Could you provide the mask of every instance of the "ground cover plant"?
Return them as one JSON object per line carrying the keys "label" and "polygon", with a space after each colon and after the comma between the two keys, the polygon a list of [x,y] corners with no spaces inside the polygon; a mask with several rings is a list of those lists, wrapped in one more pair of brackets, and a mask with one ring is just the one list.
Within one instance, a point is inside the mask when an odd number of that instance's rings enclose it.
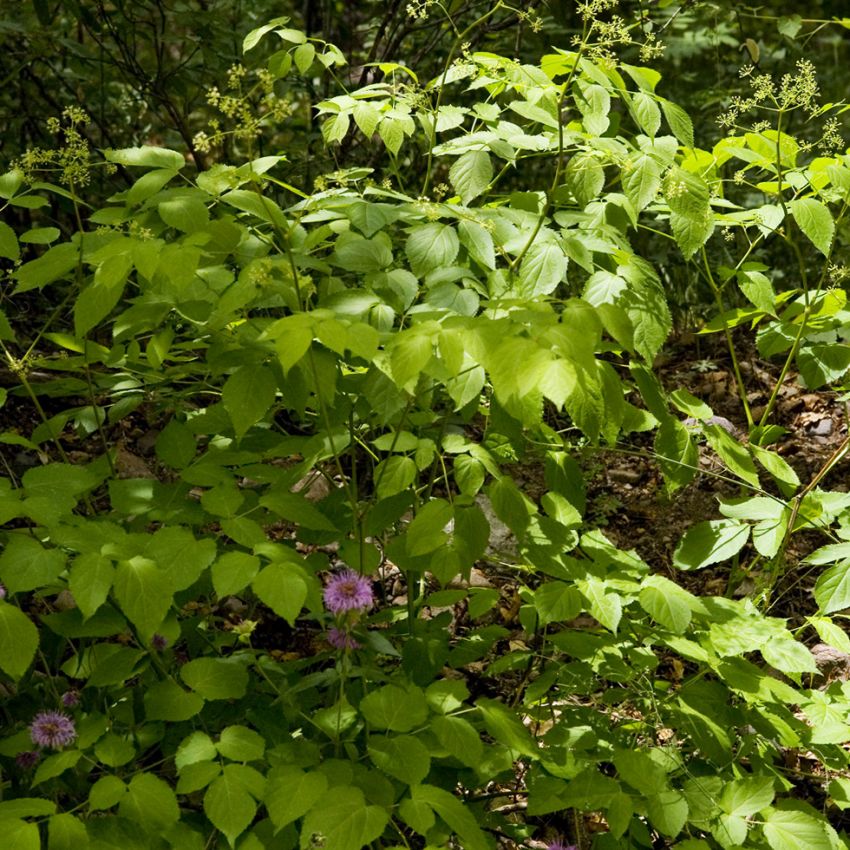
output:
{"label": "ground cover plant", "polygon": [[[75,105],[48,122],[56,142],[22,153],[0,179],[8,223],[0,223],[0,253],[8,268],[0,309],[4,480],[0,481],[0,659],[2,708],[0,825],[6,848],[486,850],[624,848],[835,850],[849,846],[844,813],[850,804],[850,643],[843,624],[850,604],[850,495],[839,477],[850,440],[828,415],[803,421],[820,452],[791,463],[792,398],[832,401],[850,369],[844,252],[850,164],[840,132],[844,105],[824,100],[814,63],[802,57],[774,75],[748,62],[741,71],[743,91],[718,112],[722,138],[702,141],[687,110],[666,95],[654,29],[621,16],[613,0],[576,4],[576,38],[527,61],[471,46],[475,35],[506,14],[540,28],[539,13],[495,2],[453,30],[441,69],[427,77],[399,60],[350,77],[342,49],[280,17],[246,34],[243,57],[206,95],[219,116],[181,148],[149,144],[95,148],[89,140],[90,115]],[[702,489],[709,494],[651,557],[632,546],[630,520],[615,517],[629,490],[599,493],[598,476],[627,462],[655,481],[656,532]],[[259,140],[290,122],[320,127],[324,158],[366,152],[305,185],[286,151],[269,152]],[[706,295],[695,336],[672,338],[677,276],[688,273]],[[785,39],[846,22],[785,16],[775,23]],[[687,381],[665,369],[667,350],[701,346]],[[130,179],[102,203],[89,202],[116,172]],[[436,2],[411,4],[414,19],[447,14]],[[326,94],[316,104],[300,98],[305,79]],[[725,374],[719,390],[696,376]]]}

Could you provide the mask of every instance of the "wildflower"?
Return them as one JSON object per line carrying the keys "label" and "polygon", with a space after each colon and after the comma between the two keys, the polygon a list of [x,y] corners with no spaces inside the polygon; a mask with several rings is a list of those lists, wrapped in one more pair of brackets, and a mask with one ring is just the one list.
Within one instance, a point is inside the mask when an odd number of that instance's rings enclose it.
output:
{"label": "wildflower", "polygon": [[37,713],[30,727],[30,735],[33,743],[41,747],[49,747],[55,749],[60,749],[74,741],[77,734],[73,720],[62,712],[49,711]]}
{"label": "wildflower", "polygon": [[157,651],[162,651],[167,647],[169,643],[168,639],[164,636],[157,633],[152,636],[151,643],[152,648]]}
{"label": "wildflower", "polygon": [[374,600],[371,584],[366,578],[351,570],[345,570],[330,579],[324,591],[324,602],[329,611],[338,614],[353,610],[365,610],[373,604]]}
{"label": "wildflower", "polygon": [[7,591],[5,587],[1,582],[0,584],[0,600],[1,600],[5,599],[7,595]]}
{"label": "wildflower", "polygon": [[21,768],[27,770],[33,768],[40,758],[40,753],[37,751],[25,751],[16,755],[15,760],[16,764]]}
{"label": "wildflower", "polygon": [[80,701],[80,695],[78,691],[74,689],[72,689],[62,694],[61,699],[62,705],[68,708],[74,707],[78,705]]}
{"label": "wildflower", "polygon": [[547,846],[547,850],[577,850],[576,845],[567,845],[558,840],[552,843]]}
{"label": "wildflower", "polygon": [[353,638],[349,633],[339,628],[333,627],[328,630],[327,637],[328,643],[334,648],[342,651],[347,650],[352,650],[361,648],[360,643]]}

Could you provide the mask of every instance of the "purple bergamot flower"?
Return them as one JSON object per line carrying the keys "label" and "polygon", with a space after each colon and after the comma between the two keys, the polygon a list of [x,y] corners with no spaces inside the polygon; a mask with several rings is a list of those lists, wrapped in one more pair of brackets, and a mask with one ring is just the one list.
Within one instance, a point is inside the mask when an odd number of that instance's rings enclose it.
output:
{"label": "purple bergamot flower", "polygon": [[324,590],[324,603],[333,614],[338,614],[353,610],[365,610],[373,604],[374,600],[371,584],[368,579],[349,569],[335,575],[330,579]]}
{"label": "purple bergamot flower", "polygon": [[327,640],[330,645],[336,649],[341,650],[353,650],[361,648],[360,643],[356,640],[347,632],[334,626],[327,631]]}
{"label": "purple bergamot flower", "polygon": [[38,746],[59,749],[73,742],[77,736],[74,721],[62,712],[49,711],[38,713],[29,728],[32,741]]}
{"label": "purple bergamot flower", "polygon": [[31,769],[40,760],[40,753],[37,751],[25,751],[16,755],[15,759],[17,766],[25,770]]}
{"label": "purple bergamot flower", "polygon": [[80,702],[80,694],[76,689],[72,689],[62,694],[61,699],[62,705],[67,708],[76,707]]}
{"label": "purple bergamot flower", "polygon": [[158,633],[157,633],[152,636],[151,643],[152,648],[158,651],[163,651],[169,644],[168,639],[164,636]]}

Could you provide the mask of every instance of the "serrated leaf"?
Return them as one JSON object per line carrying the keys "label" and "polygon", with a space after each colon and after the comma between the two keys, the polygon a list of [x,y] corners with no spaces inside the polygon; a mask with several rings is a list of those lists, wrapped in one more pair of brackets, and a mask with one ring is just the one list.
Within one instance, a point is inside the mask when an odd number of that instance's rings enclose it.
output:
{"label": "serrated leaf", "polygon": [[15,606],[0,600],[0,669],[15,680],[21,678],[33,660],[39,641],[38,630],[28,617]]}
{"label": "serrated leaf", "polygon": [[649,137],[654,138],[659,130],[661,121],[661,114],[656,100],[650,95],[642,90],[632,95],[631,104],[631,111],[638,125]]}
{"label": "serrated leaf", "polygon": [[686,112],[682,108],[675,104],[660,97],[659,102],[669,127],[678,140],[685,146],[690,148],[694,148],[694,134],[692,121]]}
{"label": "serrated leaf", "polygon": [[[368,751],[371,759],[380,770],[408,785],[417,785],[423,781],[430,771],[431,761],[429,750],[418,738],[408,735],[389,736],[373,736],[368,740]],[[447,718],[436,718],[441,721]]]}
{"label": "serrated leaf", "polygon": [[519,288],[523,296],[527,298],[534,298],[540,295],[547,295],[553,292],[566,275],[568,260],[563,250],[559,244],[552,240],[543,242],[535,242],[528,250],[520,265],[519,274]]}
{"label": "serrated leaf", "polygon": [[19,260],[20,255],[20,250],[17,238],[12,228],[4,222],[0,222],[0,256],[15,261]]}
{"label": "serrated leaf", "polygon": [[449,716],[439,716],[431,719],[430,728],[436,736],[441,745],[463,764],[474,768],[480,764],[484,747],[478,732],[470,722],[461,717]]}
{"label": "serrated leaf", "polygon": [[293,765],[285,765],[274,769],[269,773],[265,804],[274,825],[279,830],[303,816],[325,796],[328,781],[325,774],[317,772],[306,772]]}
{"label": "serrated leaf", "polygon": [[714,520],[697,523],[690,528],[681,539],[674,553],[673,563],[678,569],[687,570],[702,568],[711,564],[721,562],[736,555],[749,539],[750,526],[735,520]]}
{"label": "serrated leaf", "polygon": [[245,695],[248,682],[248,674],[244,665],[234,660],[215,658],[199,658],[188,662],[180,668],[180,675],[185,683],[204,698],[208,700],[231,699],[238,699]]}
{"label": "serrated leaf", "polygon": [[850,607],[850,559],[845,559],[829,568],[818,577],[814,590],[814,595],[821,612],[827,614]]}
{"label": "serrated leaf", "polygon": [[406,242],[405,249],[412,270],[418,277],[423,277],[434,269],[451,266],[459,252],[459,242],[457,234],[452,227],[436,222],[414,226]]}
{"label": "serrated leaf", "polygon": [[301,850],[308,850],[315,845],[312,837],[318,835],[323,837],[326,847],[335,850],[360,850],[374,841],[381,835],[389,819],[387,811],[381,807],[367,804],[362,791],[358,788],[341,786],[334,788],[333,793],[322,805],[313,807],[307,814],[302,824],[300,846]]}
{"label": "serrated leaf", "polygon": [[70,571],[69,587],[76,603],[85,619],[91,617],[106,600],[113,581],[114,573],[114,568],[111,560],[96,552],[80,554],[72,563]]}
{"label": "serrated leaf", "polygon": [[639,602],[642,608],[660,624],[676,634],[683,634],[690,623],[692,614],[690,607],[690,594],[674,582],[659,575],[654,575],[646,578],[643,582],[639,597]]}
{"label": "serrated leaf", "polygon": [[654,158],[645,154],[638,157],[630,169],[623,172],[622,183],[627,197],[638,213],[655,200],[661,185],[661,168]]}
{"label": "serrated leaf", "polygon": [[423,692],[420,688],[413,686],[402,687],[390,684],[372,691],[361,701],[359,708],[364,717],[377,729],[387,729],[398,732],[409,732],[424,722],[427,716],[427,706]]}
{"label": "serrated leaf", "polygon": [[275,562],[266,567],[253,581],[252,586],[257,596],[277,614],[293,626],[307,598],[307,585],[300,570],[297,566],[283,562]]}
{"label": "serrated leaf", "polygon": [[428,785],[422,785],[412,789],[411,795],[413,800],[418,803],[425,803],[438,814],[441,819],[458,835],[465,850],[492,850],[493,843],[482,830],[471,811],[459,799],[443,789]]}
{"label": "serrated leaf", "polygon": [[239,368],[228,378],[222,389],[222,403],[232,421],[237,437],[241,438],[247,431],[263,417],[274,402],[277,386],[273,373],[267,367],[259,365],[247,365]]}
{"label": "serrated leaf", "polygon": [[826,206],[813,198],[801,198],[791,201],[789,205],[794,219],[802,231],[822,254],[829,256],[835,230],[835,225],[831,214]]}
{"label": "serrated leaf", "polygon": [[161,624],[171,606],[173,590],[173,586],[166,572],[158,568],[154,562],[141,556],[137,556],[131,559],[122,561],[116,567],[113,581],[114,593],[122,611],[131,622],[145,634],[152,635]]}
{"label": "serrated leaf", "polygon": [[449,179],[456,192],[461,196],[462,201],[466,204],[483,193],[488,187],[493,176],[493,168],[489,153],[484,150],[466,152],[458,157],[451,167],[449,173]]}
{"label": "serrated leaf", "polygon": [[611,631],[616,633],[622,614],[622,603],[620,597],[615,592],[611,592],[604,581],[594,577],[586,579],[577,580],[576,585],[588,603],[590,612],[600,623]]}
{"label": "serrated leaf", "polygon": [[827,831],[827,824],[806,813],[797,811],[783,811],[774,809],[768,812],[764,818],[764,834],[768,844],[772,850],[834,850],[834,845]]}
{"label": "serrated leaf", "polygon": [[228,769],[228,765],[219,777],[214,780],[205,793],[203,803],[204,811],[212,824],[226,836],[231,847],[235,847],[235,839],[244,832],[253,820],[257,809],[256,803],[236,774]]}

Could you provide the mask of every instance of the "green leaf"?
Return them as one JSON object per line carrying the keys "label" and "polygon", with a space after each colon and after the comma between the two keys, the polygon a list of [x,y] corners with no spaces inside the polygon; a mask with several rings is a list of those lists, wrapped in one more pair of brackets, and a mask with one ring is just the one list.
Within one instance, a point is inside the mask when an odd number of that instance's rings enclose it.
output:
{"label": "green leaf", "polygon": [[420,688],[410,685],[404,687],[397,685],[389,684],[372,691],[360,701],[359,711],[375,728],[392,730],[398,732],[409,732],[425,722],[428,712],[424,694]]}
{"label": "green leaf", "polygon": [[756,488],[760,486],[758,474],[753,461],[746,448],[742,445],[719,424],[704,424],[703,431],[709,444],[720,457],[731,472]]}
{"label": "green leaf", "polygon": [[19,260],[20,255],[20,250],[15,233],[9,225],[4,222],[0,222],[0,256],[15,261]]}
{"label": "green leaf", "polygon": [[589,153],[579,153],[572,157],[569,162],[564,177],[566,186],[575,198],[579,206],[583,208],[591,201],[598,197],[605,183],[605,177],[603,165],[596,156]]}
{"label": "green leaf", "polygon": [[108,775],[99,778],[90,788],[88,799],[90,809],[94,811],[101,811],[111,808],[117,804],[127,792],[127,788],[124,782],[116,776]]}
{"label": "green leaf", "polygon": [[802,26],[802,18],[797,14],[780,17],[777,23],[777,28],[780,33],[790,39],[794,39]]}
{"label": "green leaf", "polygon": [[692,121],[686,112],[682,108],[675,104],[662,98],[658,98],[665,118],[669,127],[678,140],[686,147],[694,148],[694,133]]}
{"label": "green leaf", "polygon": [[661,122],[661,115],[656,99],[644,91],[639,91],[632,96],[631,103],[631,112],[640,129],[646,133],[651,139],[657,135]]}
{"label": "green leaf", "polygon": [[265,804],[274,825],[279,830],[303,816],[325,797],[328,781],[325,773],[313,772],[306,772],[293,765],[285,765],[274,769],[269,773]]}
{"label": "green leaf", "polygon": [[[425,779],[430,770],[431,758],[428,750],[420,740],[412,736],[401,735],[392,737],[378,736],[370,736],[368,743],[368,750],[371,759],[380,770],[409,785],[417,785]],[[436,718],[441,721],[447,718]]]}
{"label": "green leaf", "polygon": [[487,732],[495,739],[519,755],[524,755],[535,759],[540,757],[540,750],[528,730],[523,724],[516,713],[496,700],[481,698],[475,702],[482,715]]}
{"label": "green leaf", "polygon": [[108,733],[95,744],[95,755],[101,763],[111,767],[118,767],[128,763],[136,756],[136,750],[131,742],[114,733]]}
{"label": "green leaf", "polygon": [[662,834],[672,838],[676,837],[684,827],[687,820],[689,809],[687,802],[683,794],[676,790],[669,790],[661,793],[652,795],[647,798],[647,810],[650,822]]}
{"label": "green leaf", "polygon": [[335,263],[347,271],[367,273],[380,271],[392,263],[393,259],[391,244],[385,233],[379,233],[371,239],[366,238],[356,233],[349,232],[341,235],[337,241],[335,248],[334,259]]}
{"label": "green leaf", "polygon": [[238,439],[242,437],[251,427],[261,420],[274,402],[277,386],[273,373],[267,367],[260,365],[245,365],[236,370],[226,381],[222,389],[222,403],[230,418]]}
{"label": "green leaf", "polygon": [[772,850],[834,850],[835,846],[830,838],[826,823],[806,813],[798,811],[784,811],[772,809],[764,817],[764,834],[768,844]]}
{"label": "green leaf", "polygon": [[181,816],[174,791],[165,781],[151,773],[138,773],[130,781],[127,787],[127,793],[120,799],[119,814],[146,827],[158,830],[163,830],[176,823]]}
{"label": "green leaf", "polygon": [[412,789],[411,796],[416,803],[426,803],[455,832],[460,839],[464,850],[492,850],[493,843],[481,829],[470,809],[454,796],[441,788],[429,785],[422,785]]}
{"label": "green leaf", "polygon": [[78,266],[80,259],[80,250],[78,246],[72,243],[62,243],[51,248],[40,257],[25,264],[15,271],[13,276],[19,281],[15,293],[25,292],[36,288],[41,289],[46,285],[64,277]]}
{"label": "green leaf", "polygon": [[314,847],[313,836],[322,836],[326,847],[336,850],[359,850],[377,839],[382,833],[389,819],[388,813],[382,808],[372,805],[367,805],[363,793],[359,788],[342,786],[334,789],[333,793],[323,805],[313,807],[307,814],[302,825],[300,845],[302,850]]}
{"label": "green leaf", "polygon": [[162,623],[172,603],[173,587],[167,572],[158,568],[154,562],[141,556],[137,556],[131,559],[119,562],[116,569],[113,583],[114,593],[122,611],[131,622],[147,635],[152,635]]}
{"label": "green leaf", "polygon": [[791,201],[789,205],[794,219],[802,231],[822,254],[829,256],[835,230],[835,225],[831,214],[826,206],[813,198],[802,198]]}
{"label": "green leaf", "polygon": [[293,493],[286,489],[273,487],[260,499],[260,504],[292,523],[315,530],[338,532],[337,526],[313,504],[302,495],[298,493]]}
{"label": "green leaf", "polygon": [[253,820],[257,810],[257,804],[246,788],[239,775],[231,769],[233,765],[227,765],[223,770],[221,775],[213,781],[205,793],[203,802],[204,810],[211,823],[225,835],[232,848],[235,846],[235,839],[245,831]]}
{"label": "green leaf", "polygon": [[216,745],[218,752],[224,757],[234,761],[246,762],[261,759],[265,751],[265,739],[254,730],[240,725],[227,726],[221,733],[219,740]]}
{"label": "green leaf", "polygon": [[681,539],[674,553],[673,565],[682,570],[696,569],[726,560],[739,552],[749,539],[750,525],[733,520],[712,520],[693,525]]}
{"label": "green leaf", "polygon": [[613,759],[614,764],[621,778],[635,789],[643,794],[658,794],[668,789],[668,781],[667,772],[662,765],[652,758],[649,752],[638,750],[620,750],[615,752]]}
{"label": "green leaf", "polygon": [[462,201],[466,204],[483,193],[488,187],[493,176],[493,166],[488,152],[484,150],[473,150],[465,153],[456,159],[449,172],[449,179],[456,192],[461,196]]}
{"label": "green leaf", "polygon": [[638,213],[655,200],[661,185],[661,168],[654,158],[644,154],[638,157],[629,170],[625,171],[622,178],[623,186],[627,197]]}
{"label": "green leaf", "polygon": [[196,439],[189,427],[175,419],[171,419],[157,438],[155,446],[156,455],[159,460],[175,469],[184,469],[194,458],[197,450]]}
{"label": "green leaf", "polygon": [[773,801],[775,795],[774,780],[772,776],[749,776],[742,779],[738,779],[727,783],[718,802],[722,810],[730,815],[744,817],[751,816],[768,807]]}
{"label": "green leaf", "polygon": [[821,612],[827,614],[850,607],[850,559],[845,559],[826,570],[818,577],[814,590],[815,599]]}
{"label": "green leaf", "polygon": [[39,636],[37,628],[26,615],[15,606],[0,600],[0,668],[13,679],[20,679],[29,667],[34,657],[39,641]]}
{"label": "green leaf", "polygon": [[209,212],[205,204],[198,197],[179,196],[159,203],[157,209],[161,219],[167,225],[181,232],[190,233],[203,228],[209,223]]}
{"label": "green leaf", "polygon": [[468,721],[461,717],[449,716],[439,716],[431,719],[430,727],[441,745],[453,756],[463,764],[473,768],[479,765],[483,756],[484,746],[477,730]]}
{"label": "green leaf", "polygon": [[85,824],[72,814],[61,813],[51,816],[48,822],[48,837],[47,850],[86,850],[89,846],[89,839]]}
{"label": "green leaf", "polygon": [[148,172],[142,175],[126,193],[126,202],[131,206],[136,206],[157,193],[179,173],[174,168],[165,168]]}
{"label": "green leaf", "polygon": [[589,604],[589,611],[600,623],[611,631],[616,633],[622,614],[622,603],[620,597],[609,589],[604,581],[594,577],[578,580],[575,584]]}
{"label": "green leaf", "polygon": [[566,274],[568,263],[567,257],[559,244],[553,241],[541,242],[537,241],[528,250],[520,265],[519,274],[519,286],[523,297],[531,298],[552,293],[562,281]]}
{"label": "green leaf", "polygon": [[534,593],[534,605],[539,617],[541,627],[553,622],[564,622],[576,618],[581,612],[583,606],[581,596],[575,586],[561,581],[550,581],[541,585]]}
{"label": "green leaf", "polygon": [[223,553],[212,567],[211,571],[214,590],[220,598],[240,592],[252,581],[259,571],[260,559],[250,554],[238,551]]}
{"label": "green leaf", "polygon": [[643,580],[639,598],[639,602],[642,608],[662,626],[677,634],[683,634],[690,623],[692,614],[689,601],[694,597],[674,582],[660,575],[652,575]]}
{"label": "green leaf", "polygon": [[38,825],[15,819],[9,819],[2,822],[4,850],[41,850],[41,842]]}
{"label": "green leaf", "polygon": [[809,389],[816,389],[826,384],[833,383],[841,379],[850,368],[850,346],[833,342],[828,344],[818,344],[805,345],[797,355],[797,364],[802,378]]}
{"label": "green leaf", "polygon": [[444,529],[451,520],[453,515],[452,505],[442,499],[433,499],[422,507],[408,527],[406,534],[407,542],[406,546],[408,554],[415,556],[426,554],[433,551],[446,543],[448,536]]}
{"label": "green leaf", "polygon": [[462,220],[458,225],[458,234],[460,242],[467,250],[471,258],[485,269],[493,270],[496,266],[495,252],[493,238],[489,231],[479,224],[472,221]]}
{"label": "green leaf", "polygon": [[56,579],[65,567],[65,557],[59,549],[46,549],[36,539],[20,534],[10,534],[6,547],[0,558],[0,578],[8,591],[13,593],[33,590],[48,585]]}
{"label": "green leaf", "polygon": [[216,758],[218,752],[210,736],[203,732],[197,731],[187,736],[180,744],[175,755],[175,764],[179,772],[190,765],[211,761]]}
{"label": "green leaf", "polygon": [[587,132],[593,136],[602,136],[607,130],[610,123],[608,116],[610,109],[610,96],[607,90],[600,85],[579,82],[580,96],[576,96],[576,104],[583,117],[584,126]]}
{"label": "green leaf", "polygon": [[78,750],[65,750],[65,751],[50,755],[41,762],[36,772],[31,785],[34,787],[44,782],[59,776],[66,771],[76,766],[82,756],[82,752]]}
{"label": "green leaf", "polygon": [[114,574],[114,568],[111,560],[96,552],[92,552],[79,555],[73,561],[70,571],[69,587],[76,603],[85,619],[91,617],[104,603],[112,586]]}
{"label": "green leaf", "polygon": [[406,242],[405,249],[413,273],[422,278],[435,269],[451,266],[459,252],[459,239],[453,227],[436,222],[417,225],[412,229]]}
{"label": "green leaf", "polygon": [[281,562],[275,562],[266,567],[253,581],[252,586],[257,596],[277,614],[293,626],[306,600],[308,590],[302,569],[297,565]]}
{"label": "green leaf", "polygon": [[297,47],[294,52],[294,61],[296,66],[301,74],[306,74],[313,62],[316,51],[314,45],[308,42],[305,42]]}
{"label": "green leaf", "polygon": [[245,695],[248,682],[248,673],[243,663],[237,659],[199,658],[188,662],[180,668],[180,676],[186,684],[207,700],[238,699]]}
{"label": "green leaf", "polygon": [[126,166],[137,167],[160,168],[175,170],[179,170],[186,164],[183,155],[175,151],[153,146],[140,146],[140,147],[103,151],[104,157],[107,161]]}

